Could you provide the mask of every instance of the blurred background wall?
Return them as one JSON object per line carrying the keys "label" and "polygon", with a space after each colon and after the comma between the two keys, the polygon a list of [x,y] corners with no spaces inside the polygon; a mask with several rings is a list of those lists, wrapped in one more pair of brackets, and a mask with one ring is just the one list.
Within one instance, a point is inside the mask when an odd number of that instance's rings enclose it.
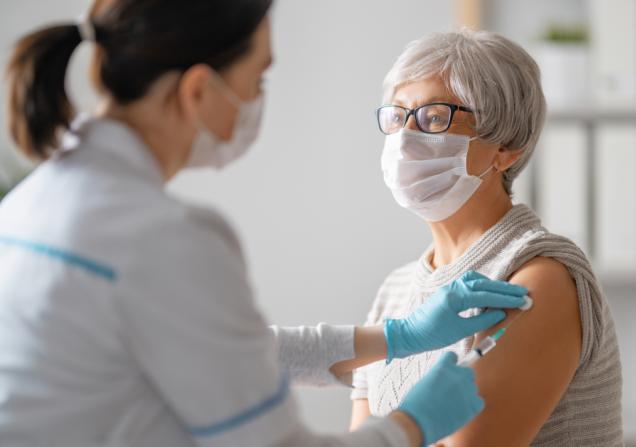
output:
{"label": "blurred background wall", "polygon": [[[396,205],[382,181],[379,163],[383,142],[372,113],[380,101],[382,78],[407,42],[430,32],[450,30],[463,23],[498,31],[526,46],[542,66],[550,108],[550,119],[536,159],[516,185],[517,200],[532,204],[550,229],[575,239],[594,260],[616,317],[624,365],[626,434],[636,439],[636,329],[632,323],[636,318],[636,25],[636,0],[459,0],[443,2],[430,0],[321,0],[277,0],[273,16],[276,61],[267,81],[267,111],[261,138],[248,157],[220,174],[208,172],[180,176],[169,188],[174,194],[221,209],[235,224],[243,240],[261,307],[272,321],[285,325],[331,323],[362,323],[379,284],[392,269],[418,257],[431,240],[425,225]],[[4,66],[13,42],[20,34],[42,23],[76,18],[89,7],[88,0],[3,0],[0,4],[0,62]],[[298,394],[306,421],[318,431],[344,430],[348,425],[350,406],[346,389],[313,390],[301,389]],[[72,96],[81,109],[88,110],[96,102],[85,75],[91,46],[85,45],[75,55],[69,82]],[[8,187],[26,173],[29,165],[15,155],[3,128],[0,132],[0,187]]]}

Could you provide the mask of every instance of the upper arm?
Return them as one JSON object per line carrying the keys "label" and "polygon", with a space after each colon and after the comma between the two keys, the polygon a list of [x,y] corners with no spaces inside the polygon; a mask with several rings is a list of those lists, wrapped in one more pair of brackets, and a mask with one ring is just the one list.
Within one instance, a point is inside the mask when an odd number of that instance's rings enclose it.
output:
{"label": "upper arm", "polygon": [[[534,302],[533,308],[517,319],[498,342],[497,346],[474,366],[478,388],[485,401],[485,410],[466,426],[441,442],[447,446],[514,446],[529,445],[550,415],[566,390],[579,364],[581,349],[581,329],[578,298],[575,283],[564,266],[553,259],[545,258],[535,258],[520,269],[510,278],[510,282],[527,287]],[[478,340],[507,325],[520,311],[508,312],[508,317],[495,328],[478,335]]]}
{"label": "upper arm", "polygon": [[356,399],[352,401],[352,413],[350,425],[350,431],[354,431],[358,429],[370,415],[370,411],[368,401],[368,399]]}

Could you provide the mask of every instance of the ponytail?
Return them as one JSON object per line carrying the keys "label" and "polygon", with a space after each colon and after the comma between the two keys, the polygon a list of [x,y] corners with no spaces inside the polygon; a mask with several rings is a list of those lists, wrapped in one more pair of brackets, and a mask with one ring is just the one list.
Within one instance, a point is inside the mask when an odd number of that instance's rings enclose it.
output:
{"label": "ponytail", "polygon": [[183,72],[195,64],[204,63],[219,71],[229,66],[250,50],[254,31],[270,9],[273,0],[190,0],[183,2],[172,0],[95,0],[88,17],[89,23],[44,28],[21,39],[16,46],[6,73],[9,81],[9,130],[16,143],[27,155],[41,160],[49,157],[57,149],[60,131],[68,128],[75,112],[66,92],[65,82],[67,67],[74,51],[85,38],[96,43],[92,69],[95,87],[118,103],[125,105],[142,98],[159,77],[170,71]]}
{"label": "ponytail", "polygon": [[30,157],[42,160],[48,158],[58,144],[60,130],[69,127],[74,115],[74,109],[67,95],[65,83],[67,68],[73,52],[83,40],[77,25],[61,25],[42,29],[24,37],[17,43],[6,72],[9,85],[8,106],[8,124],[11,135],[20,149]]}

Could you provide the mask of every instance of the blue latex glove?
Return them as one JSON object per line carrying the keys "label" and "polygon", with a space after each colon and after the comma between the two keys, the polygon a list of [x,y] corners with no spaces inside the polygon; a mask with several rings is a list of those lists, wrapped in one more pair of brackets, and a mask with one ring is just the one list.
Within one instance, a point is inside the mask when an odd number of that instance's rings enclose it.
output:
{"label": "blue latex glove", "polygon": [[494,281],[476,272],[470,271],[457,280],[439,289],[421,306],[406,319],[387,319],[384,323],[384,330],[387,347],[387,357],[386,362],[390,363],[393,358],[402,358],[423,352],[442,348],[474,334],[487,329],[503,320],[506,316],[505,312],[498,310],[490,310],[474,317],[464,318],[457,314],[472,308],[518,308],[525,304],[525,295],[529,292],[526,288],[500,281]]}
{"label": "blue latex glove", "polygon": [[457,355],[451,352],[447,352],[441,358],[423,378],[412,388],[397,408],[411,417],[419,427],[424,437],[423,446],[431,444],[453,433],[465,425],[482,411],[484,407],[484,401],[478,394],[474,371],[469,368],[457,366]]}

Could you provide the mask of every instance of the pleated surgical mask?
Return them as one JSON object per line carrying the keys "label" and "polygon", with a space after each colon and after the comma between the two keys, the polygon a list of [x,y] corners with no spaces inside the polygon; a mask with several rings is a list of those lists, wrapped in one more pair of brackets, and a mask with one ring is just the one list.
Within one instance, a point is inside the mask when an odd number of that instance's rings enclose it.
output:
{"label": "pleated surgical mask", "polygon": [[201,124],[192,145],[189,157],[185,168],[209,167],[221,169],[243,156],[257,139],[260,129],[263,115],[264,103],[264,97],[262,93],[251,101],[247,102],[241,100],[225,83],[219,75],[215,75],[217,80],[222,86],[226,95],[230,101],[238,109],[238,115],[234,126],[232,138],[228,141],[222,141],[212,132]]}
{"label": "pleated surgical mask", "polygon": [[408,129],[403,129],[386,137],[381,163],[385,181],[398,204],[428,221],[439,221],[444,220],[456,213],[472,196],[482,183],[482,178],[494,167],[490,167],[480,176],[469,175],[466,167],[468,150],[471,138],[467,136],[447,133],[437,134],[429,134]]}

